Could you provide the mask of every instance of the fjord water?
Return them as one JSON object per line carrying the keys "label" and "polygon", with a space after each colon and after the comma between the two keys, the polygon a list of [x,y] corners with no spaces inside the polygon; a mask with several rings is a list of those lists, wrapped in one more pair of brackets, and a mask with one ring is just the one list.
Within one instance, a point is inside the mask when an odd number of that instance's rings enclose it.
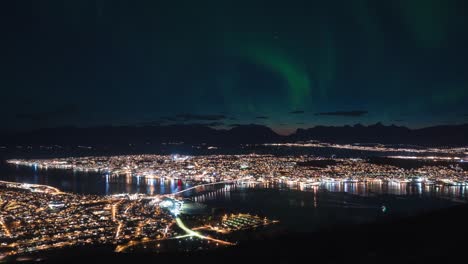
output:
{"label": "fjord water", "polygon": [[[300,231],[310,231],[342,225],[365,223],[388,217],[413,215],[419,213],[452,206],[460,203],[464,203],[466,199],[466,187],[446,187],[426,186],[419,184],[359,183],[333,184],[329,183],[304,190],[296,185],[280,184],[266,184],[246,185],[242,184],[213,186],[187,192],[185,196],[196,202],[206,204],[210,208],[217,208],[227,212],[245,212],[259,215],[278,220],[287,230]],[[95,173],[88,173],[50,169],[39,169],[10,165],[3,163],[0,167],[0,180],[50,185],[67,192],[86,194],[108,195],[119,193],[130,193],[159,194],[172,193],[190,187],[191,183],[172,180],[147,179],[143,177],[125,176],[112,176]]]}

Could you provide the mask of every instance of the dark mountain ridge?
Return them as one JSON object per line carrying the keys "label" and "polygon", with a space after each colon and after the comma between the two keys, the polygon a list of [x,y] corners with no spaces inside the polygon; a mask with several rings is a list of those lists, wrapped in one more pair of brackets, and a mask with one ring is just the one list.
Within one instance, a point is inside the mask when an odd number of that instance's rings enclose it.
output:
{"label": "dark mountain ridge", "polygon": [[230,129],[216,129],[201,124],[191,125],[127,126],[108,126],[81,128],[69,127],[48,128],[25,132],[7,133],[2,133],[0,139],[0,145],[6,146],[21,145],[90,145],[94,146],[105,145],[115,145],[161,143],[175,143],[180,142],[196,144],[201,143],[226,145],[233,144],[241,144],[308,141],[313,140],[335,143],[371,143],[394,144],[409,144],[427,146],[463,146],[468,145],[468,124],[436,126],[418,129],[410,129],[405,127],[392,125],[387,126],[380,123],[367,126],[359,124],[352,126],[318,126],[306,129],[299,129],[291,135],[284,136],[276,133],[268,127],[254,124],[237,126]]}
{"label": "dark mountain ridge", "polygon": [[427,146],[449,146],[466,145],[468,141],[467,137],[468,133],[468,124],[456,125],[445,125],[416,129],[410,129],[406,127],[392,125],[386,126],[380,123],[368,126],[359,125],[336,127],[319,126],[306,129],[298,129],[294,134],[290,136],[290,140],[295,141],[306,141],[311,139],[325,142],[344,143],[372,143],[395,144],[409,144]]}

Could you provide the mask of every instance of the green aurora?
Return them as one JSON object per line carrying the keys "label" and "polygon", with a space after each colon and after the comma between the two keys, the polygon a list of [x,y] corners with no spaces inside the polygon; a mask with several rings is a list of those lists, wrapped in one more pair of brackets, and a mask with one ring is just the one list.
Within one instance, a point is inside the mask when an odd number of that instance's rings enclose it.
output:
{"label": "green aurora", "polygon": [[[76,1],[60,4],[39,2],[5,5],[2,17],[6,41],[2,42],[3,74],[0,85],[7,88],[0,108],[1,112],[15,112],[5,116],[4,127],[23,129],[39,126],[123,124],[137,124],[143,122],[166,122],[161,118],[185,113],[204,114],[220,114],[229,117],[220,127],[227,127],[236,123],[260,123],[284,130],[317,125],[369,124],[380,122],[416,127],[466,122],[468,95],[468,18],[464,13],[468,4],[461,0],[407,0],[385,1],[364,0],[296,1],[184,1],[180,3],[142,2],[100,0],[90,3]],[[315,115],[321,112],[350,111],[364,110],[368,113],[359,116]],[[29,112],[40,112],[44,116],[32,116]]]}

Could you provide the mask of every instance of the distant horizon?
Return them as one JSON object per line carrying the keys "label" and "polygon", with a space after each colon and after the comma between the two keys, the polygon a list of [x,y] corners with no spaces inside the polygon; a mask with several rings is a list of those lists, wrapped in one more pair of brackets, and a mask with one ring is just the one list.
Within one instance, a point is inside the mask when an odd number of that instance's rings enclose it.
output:
{"label": "distant horizon", "polygon": [[107,1],[58,4],[42,1],[33,5],[13,1],[4,5],[5,16],[1,16],[5,39],[0,43],[2,56],[4,78],[0,78],[0,86],[5,88],[0,111],[5,114],[0,125],[0,130],[29,130],[44,127],[55,127],[72,124],[80,127],[150,123],[210,123],[217,127],[228,126],[234,123],[257,123],[268,126],[282,134],[292,133],[295,129],[317,125],[332,126],[381,123],[417,128],[468,122],[468,59],[467,17],[463,10],[468,10],[468,2],[435,0],[419,1],[332,1],[294,0],[286,2],[277,0],[261,1],[209,1],[202,5],[194,0],[184,4],[168,1],[117,2]]}
{"label": "distant horizon", "polygon": [[29,133],[42,130],[72,128],[81,129],[104,128],[119,128],[126,127],[133,128],[156,127],[186,126],[197,126],[210,128],[216,130],[230,130],[236,127],[245,126],[259,126],[268,128],[280,136],[289,136],[294,134],[300,129],[305,130],[320,127],[332,127],[336,128],[345,127],[354,127],[358,126],[369,127],[381,124],[386,127],[390,127],[392,126],[414,130],[436,127],[447,126],[459,126],[468,125],[468,122],[447,124],[448,123],[444,123],[433,125],[417,126],[409,127],[411,126],[400,125],[393,123],[376,122],[366,124],[360,123],[336,125],[315,124],[310,126],[299,126],[290,128],[286,127],[278,127],[257,123],[251,123],[237,124],[233,126],[214,126],[209,124],[197,123],[183,123],[161,124],[114,124],[92,125],[88,126],[70,125],[57,126],[43,127],[31,129],[22,129],[12,130],[0,129],[0,133],[8,134],[13,133]]}
{"label": "distant horizon", "polygon": [[[0,194],[2,210],[0,217],[0,261],[104,261],[133,262],[147,259],[156,262],[254,262],[295,262],[325,258],[326,262],[376,263],[379,259],[394,264],[407,261],[464,256],[468,202],[468,0],[402,0],[386,1],[364,0],[249,0],[159,1],[97,0],[93,1],[3,1],[0,18],[3,39],[0,43],[2,100],[0,104]],[[455,208],[465,201],[463,216]]]}

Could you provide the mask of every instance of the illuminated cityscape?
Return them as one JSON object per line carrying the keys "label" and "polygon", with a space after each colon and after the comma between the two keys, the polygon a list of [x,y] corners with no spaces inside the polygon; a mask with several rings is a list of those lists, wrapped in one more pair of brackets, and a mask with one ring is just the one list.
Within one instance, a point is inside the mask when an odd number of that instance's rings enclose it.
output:
{"label": "illuminated cityscape", "polygon": [[203,222],[202,226],[190,229],[183,223],[179,214],[180,207],[184,205],[182,200],[178,200],[173,196],[119,195],[109,196],[79,195],[61,192],[54,187],[6,182],[0,182],[1,205],[2,209],[1,218],[1,231],[0,235],[2,243],[1,252],[2,258],[12,255],[33,253],[39,251],[90,244],[95,245],[115,245],[115,252],[123,252],[134,246],[157,241],[159,246],[167,240],[190,238],[194,237],[212,242],[212,246],[232,246],[236,243],[216,238],[210,235],[204,235],[194,230],[213,230],[224,235],[234,231],[269,225],[272,221],[245,214],[222,217]]}
{"label": "illuminated cityscape", "polygon": [[0,153],[0,262],[81,263],[232,264],[314,263],[409,264],[434,262],[459,264],[465,257],[468,229],[468,0],[244,0],[163,1],[157,0],[27,1],[0,1],[0,82],[1,92]]}
{"label": "illuminated cityscape", "polygon": [[[401,167],[384,163],[380,163],[373,159],[349,158],[327,158],[304,155],[297,156],[282,156],[250,154],[248,155],[211,155],[207,156],[153,155],[128,155],[104,157],[90,157],[35,160],[8,160],[7,162],[15,165],[35,167],[43,169],[61,169],[90,172],[97,172],[108,175],[124,175],[140,177],[147,179],[161,179],[191,181],[198,183],[236,182],[259,183],[281,183],[294,184],[305,188],[327,182],[365,182],[370,181],[400,183],[414,182],[428,184],[464,186],[468,184],[468,172],[461,167],[464,163],[464,159],[459,157],[431,156],[427,157],[399,156],[388,156],[386,160],[406,159],[423,161],[421,166],[406,169]],[[453,164],[440,164],[435,161],[453,161]],[[453,149],[447,152],[452,153]],[[466,151],[461,153],[466,155]]]}
{"label": "illuminated cityscape", "polygon": [[[221,190],[227,191],[234,186],[277,188],[284,186],[301,191],[318,191],[320,187],[335,192],[349,192],[360,195],[364,189],[401,195],[405,194],[407,186],[417,186],[441,191],[447,188],[457,187],[458,196],[463,200],[468,184],[468,172],[463,166],[465,161],[453,154],[467,155],[462,149],[432,149],[427,152],[453,156],[388,156],[377,159],[341,158],[326,158],[307,155],[281,156],[252,154],[242,155],[210,155],[206,156],[166,155],[131,155],[78,157],[47,159],[14,159],[6,161],[12,166],[28,167],[44,171],[51,169],[98,173],[108,179],[119,175],[140,180],[165,182],[172,181],[184,182],[185,188],[178,188],[166,194],[141,194],[123,193],[108,195],[82,195],[63,192],[52,186],[0,181],[2,214],[1,218],[2,256],[19,255],[46,250],[84,245],[113,245],[116,252],[134,251],[138,246],[157,242],[156,249],[162,250],[166,241],[193,238],[208,242],[200,248],[237,245],[229,237],[229,233],[253,229],[259,226],[267,226],[278,221],[242,213],[217,214],[213,217],[190,216],[190,207],[206,200],[203,188],[220,186],[212,190],[216,193]],[[391,163],[402,159],[417,160],[420,164],[409,169]],[[184,195],[193,192],[191,202],[184,201]],[[184,225],[184,217],[192,223],[191,227]]]}

